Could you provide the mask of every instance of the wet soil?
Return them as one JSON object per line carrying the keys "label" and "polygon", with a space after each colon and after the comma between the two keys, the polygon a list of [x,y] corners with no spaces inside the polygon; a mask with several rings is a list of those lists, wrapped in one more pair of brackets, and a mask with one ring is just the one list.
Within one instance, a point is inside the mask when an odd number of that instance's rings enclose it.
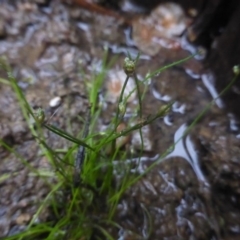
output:
{"label": "wet soil", "polygon": [[[38,1],[12,3],[12,1],[1,1],[0,6],[0,55],[5,56],[13,68],[13,72],[29,103],[34,108],[43,107],[49,118],[55,109],[48,104],[54,97],[61,97],[61,102],[58,111],[50,121],[58,127],[73,133],[79,132],[83,125],[77,116],[84,116],[88,105],[84,81],[91,82],[93,72],[99,72],[106,47],[109,49],[109,60],[117,55],[117,60],[111,68],[112,72],[120,72],[123,60],[128,52],[136,56],[139,48],[142,52],[138,65],[137,73],[140,80],[149,72],[187,56],[189,52],[181,48],[183,40],[179,37],[167,36],[162,32],[157,35],[158,42],[151,39],[156,37],[156,31],[148,32],[148,39],[143,38],[144,27],[140,26],[141,31],[133,31],[142,23],[150,29],[147,23],[154,24],[155,15],[137,17],[132,24],[133,30],[121,20],[110,16],[97,14],[77,7],[63,4],[56,0],[46,5],[37,4]],[[240,235],[239,207],[240,201],[240,166],[239,162],[240,144],[239,121],[224,106],[224,102],[219,98],[218,103],[214,105],[188,135],[184,137],[160,163],[136,184],[127,191],[119,204],[115,219],[122,228],[120,231],[112,230],[115,239],[234,239]],[[139,175],[148,166],[159,158],[183,133],[186,128],[215,96],[214,84],[209,73],[204,71],[200,61],[193,59],[188,62],[169,69],[150,79],[143,103],[143,117],[156,113],[165,104],[171,101],[175,102],[168,115],[150,125],[144,141],[149,142],[139,167],[133,171]],[[23,230],[36,212],[40,203],[49,191],[48,183],[42,178],[33,175],[31,169],[13,153],[9,153],[5,148],[0,146],[0,176],[7,176],[0,181],[0,237],[9,236]],[[54,171],[41,152],[29,131],[20,110],[19,105],[9,85],[0,84],[0,137],[13,148],[35,169],[47,168]],[[51,148],[67,148],[70,143],[47,131],[44,133]],[[99,124],[107,123],[111,117],[113,105],[107,101],[105,113]],[[136,105],[133,98],[133,103],[129,103],[129,115],[133,114]],[[79,68],[84,69],[85,75],[79,74]],[[192,21],[186,18],[186,27]],[[137,145],[131,140],[137,153]],[[106,76],[106,83],[112,75]],[[46,219],[46,214],[39,221]],[[153,22],[149,20],[154,16]],[[5,77],[3,72],[0,77]]]}

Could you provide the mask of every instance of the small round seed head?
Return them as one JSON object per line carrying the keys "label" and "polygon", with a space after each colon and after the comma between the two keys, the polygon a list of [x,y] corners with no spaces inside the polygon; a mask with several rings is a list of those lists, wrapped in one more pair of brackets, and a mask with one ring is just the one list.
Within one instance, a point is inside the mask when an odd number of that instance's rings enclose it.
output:
{"label": "small round seed head", "polygon": [[126,57],[124,61],[124,67],[123,65],[124,70],[127,75],[133,75],[133,74],[135,71],[135,61],[130,59],[131,58]]}
{"label": "small round seed head", "polygon": [[239,75],[240,73],[240,66],[239,65],[235,65],[233,68],[233,72],[235,75]]}
{"label": "small round seed head", "polygon": [[42,123],[44,122],[45,118],[45,114],[43,109],[42,108],[38,108],[36,112],[34,112],[34,116],[36,121],[41,124]]}

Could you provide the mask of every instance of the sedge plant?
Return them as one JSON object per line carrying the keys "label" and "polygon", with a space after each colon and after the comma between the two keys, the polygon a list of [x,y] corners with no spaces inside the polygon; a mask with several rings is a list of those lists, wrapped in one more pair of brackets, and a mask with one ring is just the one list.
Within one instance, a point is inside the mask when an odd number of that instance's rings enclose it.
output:
{"label": "sedge plant", "polygon": [[[161,68],[147,75],[143,81],[138,81],[136,71],[137,59],[133,59],[129,56],[125,60],[124,65],[124,69],[126,73],[126,79],[121,92],[115,114],[108,128],[102,133],[96,132],[97,119],[99,118],[102,110],[98,100],[99,89],[101,89],[108,70],[110,66],[105,55],[101,71],[93,79],[90,87],[86,84],[89,100],[89,105],[85,120],[85,124],[79,138],[46,122],[44,116],[44,111],[40,108],[36,113],[32,110],[12,73],[11,69],[5,61],[1,60],[1,67],[8,73],[8,79],[0,79],[1,83],[10,85],[14,92],[25,119],[32,134],[55,171],[46,172],[34,169],[26,160],[18,154],[14,148],[9,146],[1,139],[0,144],[7,150],[15,154],[30,170],[34,174],[44,179],[49,186],[49,192],[39,207],[37,211],[23,232],[4,238],[9,240],[46,239],[50,240],[59,239],[114,239],[108,231],[108,227],[121,228],[113,221],[117,206],[124,192],[137,182],[167,155],[168,150],[143,173],[138,175],[130,173],[130,165],[123,169],[124,175],[118,183],[114,174],[114,161],[118,155],[119,160],[124,162],[126,158],[126,153],[119,148],[116,144],[118,138],[129,135],[132,132],[138,130],[141,138],[141,145],[140,158],[143,152],[143,140],[141,129],[144,126],[152,123],[157,119],[166,115],[172,106],[172,102],[156,113],[144,119],[142,115],[142,107],[143,95],[140,91],[140,84],[147,82],[150,78],[171,67],[188,60],[191,56]],[[118,133],[117,128],[124,116],[126,105],[126,99],[124,99],[124,91],[130,77],[134,78],[136,84],[136,88],[138,99],[138,116],[140,120],[137,124],[130,126]],[[59,154],[53,149],[49,145],[43,134],[45,130],[50,131],[71,142],[72,145],[67,152]],[[214,99],[199,115],[188,128],[185,134],[192,128],[213,104]],[[47,208],[49,209],[49,217],[43,222],[35,224],[42,211]],[[239,68],[234,68],[235,77],[223,91],[220,96],[232,85],[239,73]],[[54,177],[57,183],[53,184],[48,182],[48,177]],[[145,213],[150,222],[151,218],[146,209]],[[0,178],[2,182],[10,176],[4,176]],[[31,119],[35,120],[34,125]]]}

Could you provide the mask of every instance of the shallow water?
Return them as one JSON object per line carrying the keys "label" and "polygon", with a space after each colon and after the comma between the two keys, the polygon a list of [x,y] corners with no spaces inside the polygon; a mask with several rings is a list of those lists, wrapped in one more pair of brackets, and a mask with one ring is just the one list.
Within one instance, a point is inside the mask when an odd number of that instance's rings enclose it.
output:
{"label": "shallow water", "polygon": [[163,161],[173,157],[179,157],[183,158],[189,162],[189,163],[192,167],[199,181],[203,182],[205,185],[209,185],[199,165],[198,157],[194,148],[195,148],[189,136],[185,136],[185,132],[187,128],[186,124],[183,124],[176,132],[174,136],[174,150],[164,158],[163,157]]}
{"label": "shallow water", "polygon": [[[165,104],[170,101],[175,101],[168,115],[149,126],[145,136],[146,145],[144,155],[140,160],[141,164],[132,169],[132,173],[142,173],[152,163],[160,159],[168,148],[175,143],[174,149],[142,179],[125,194],[118,207],[118,213],[114,219],[123,227],[120,231],[112,230],[117,239],[140,239],[147,237],[155,239],[227,239],[239,235],[240,223],[237,217],[239,212],[239,177],[240,173],[239,160],[239,131],[238,122],[232,113],[228,114],[221,99],[217,99],[216,103],[202,120],[184,138],[180,139],[187,127],[210,100],[218,95],[214,87],[214,78],[208,72],[204,72],[199,61],[193,59],[188,62],[165,71],[153,77],[148,83],[148,88],[143,103],[143,116],[155,113]],[[139,48],[143,51],[139,61],[137,71],[139,79],[143,79],[147,73],[187,56],[190,53],[180,48],[181,45],[191,51],[196,51],[179,37],[166,40],[175,48],[166,50],[154,37],[155,30],[151,33],[153,38],[141,39],[141,32],[131,31],[129,26],[123,27],[121,21],[116,23],[116,19],[61,4],[53,0],[49,7],[41,8],[34,3],[29,4],[19,3],[13,6],[6,0],[1,7],[2,21],[7,24],[5,36],[0,41],[0,55],[5,55],[12,65],[20,86],[24,91],[27,99],[34,108],[42,106],[50,117],[54,110],[49,104],[54,97],[61,97],[60,108],[50,121],[57,126],[76,133],[82,127],[76,116],[85,114],[87,103],[83,77],[79,72],[79,65],[86,73],[86,78],[90,81],[92,71],[100,71],[105,48],[110,49],[110,57],[120,54],[110,72],[121,71],[122,62],[128,52],[136,56]],[[11,177],[0,182],[1,193],[0,206],[0,237],[7,236],[23,230],[36,211],[39,201],[48,193],[48,188],[40,178],[31,176],[23,163],[19,162],[13,155],[0,148],[0,174],[13,173]],[[48,162],[42,157],[26,126],[10,87],[1,84],[0,89],[0,111],[1,127],[0,136],[26,158],[34,167],[51,169]],[[105,111],[99,124],[99,128],[108,123],[113,113],[114,105],[108,101],[105,105]],[[53,148],[68,147],[68,143],[53,134],[45,133]],[[124,121],[127,123],[131,117],[136,115],[135,111],[137,104],[135,95],[129,104]],[[136,154],[139,147],[137,134],[130,141]],[[157,11],[152,15],[139,20],[151,22]],[[110,73],[106,79],[105,87],[114,76]],[[152,231],[150,226],[146,211],[152,218]],[[126,163],[138,162],[139,158],[126,160]],[[68,129],[67,121],[72,122],[72,129]],[[47,213],[43,213],[42,220],[46,219]],[[138,18],[134,24],[139,24]]]}

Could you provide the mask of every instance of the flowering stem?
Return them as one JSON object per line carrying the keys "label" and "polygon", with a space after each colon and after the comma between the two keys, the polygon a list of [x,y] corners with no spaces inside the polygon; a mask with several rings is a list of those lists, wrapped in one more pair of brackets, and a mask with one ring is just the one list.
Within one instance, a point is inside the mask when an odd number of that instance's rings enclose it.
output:
{"label": "flowering stem", "polygon": [[123,85],[120,95],[118,104],[117,111],[115,119],[114,131],[116,131],[117,127],[119,123],[118,119],[120,114],[119,104],[120,105],[122,103],[123,99],[123,95],[127,84],[130,77],[129,78],[128,74]]}

